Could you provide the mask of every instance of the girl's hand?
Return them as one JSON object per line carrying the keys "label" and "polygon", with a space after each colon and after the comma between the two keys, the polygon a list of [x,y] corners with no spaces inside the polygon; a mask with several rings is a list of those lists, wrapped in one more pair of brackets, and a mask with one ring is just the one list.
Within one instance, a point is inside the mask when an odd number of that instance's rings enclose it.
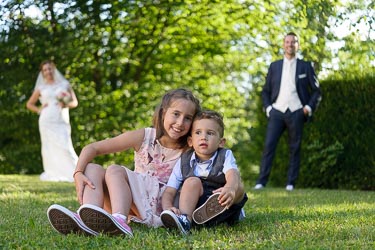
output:
{"label": "girl's hand", "polygon": [[217,193],[220,192],[220,194],[218,198],[221,206],[225,206],[227,209],[231,206],[233,205],[235,197],[235,189],[232,187],[224,187],[226,186],[222,187],[213,191],[213,193]]}
{"label": "girl's hand", "polygon": [[90,188],[95,189],[95,187],[91,180],[84,175],[84,173],[80,172],[78,173],[76,173],[74,177],[75,184],[77,196],[79,203],[81,206],[83,203],[83,194],[84,190],[86,187],[87,186]]}

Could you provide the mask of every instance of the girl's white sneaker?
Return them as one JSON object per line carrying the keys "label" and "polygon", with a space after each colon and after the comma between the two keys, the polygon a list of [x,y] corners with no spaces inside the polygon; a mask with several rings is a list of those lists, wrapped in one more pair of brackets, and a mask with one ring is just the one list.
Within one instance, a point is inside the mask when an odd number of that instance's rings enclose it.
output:
{"label": "girl's white sneaker", "polygon": [[128,226],[124,219],[123,220],[120,216],[116,217],[113,216],[103,209],[97,206],[88,204],[84,204],[79,208],[78,212],[80,217],[86,226],[90,228],[95,231],[106,234],[111,235],[127,235],[133,237],[132,229]]}
{"label": "girl's white sneaker", "polygon": [[93,235],[95,236],[99,234],[86,226],[80,218],[78,214],[73,212],[58,204],[54,204],[48,208],[47,213],[48,218],[51,225],[56,231],[65,235],[71,233],[81,234],[88,235]]}

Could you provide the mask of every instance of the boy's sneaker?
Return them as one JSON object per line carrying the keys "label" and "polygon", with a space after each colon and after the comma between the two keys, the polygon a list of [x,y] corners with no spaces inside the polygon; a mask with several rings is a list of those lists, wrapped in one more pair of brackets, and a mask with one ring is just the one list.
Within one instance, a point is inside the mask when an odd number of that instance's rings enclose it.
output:
{"label": "boy's sneaker", "polygon": [[50,223],[55,230],[63,234],[75,233],[79,234],[88,235],[98,235],[98,233],[89,228],[83,223],[78,214],[71,211],[60,205],[54,204],[49,207],[47,211],[47,215]]}
{"label": "boy's sneaker", "polygon": [[220,205],[218,199],[220,193],[215,193],[208,198],[205,203],[198,208],[194,211],[192,216],[195,223],[200,224],[202,224],[208,221],[222,213],[226,210],[226,207]]}
{"label": "boy's sneaker", "polygon": [[184,214],[180,215],[177,215],[173,212],[169,210],[165,210],[161,213],[160,217],[163,224],[166,228],[174,228],[180,230],[181,233],[186,235],[189,233],[191,226],[191,224],[187,217],[188,216]]}
{"label": "boy's sneaker", "polygon": [[90,228],[95,231],[110,235],[121,235],[125,234],[129,236],[133,237],[132,229],[127,225],[126,221],[118,216],[114,217],[103,209],[94,205],[86,204],[80,207],[78,211],[79,215],[84,223]]}

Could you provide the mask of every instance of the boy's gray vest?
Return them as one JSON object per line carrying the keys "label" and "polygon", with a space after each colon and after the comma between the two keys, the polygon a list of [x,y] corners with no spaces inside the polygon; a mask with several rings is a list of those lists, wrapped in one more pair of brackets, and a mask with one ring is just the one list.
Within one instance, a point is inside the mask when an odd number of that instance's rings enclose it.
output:
{"label": "boy's gray vest", "polygon": [[[208,176],[206,178],[200,177],[202,181],[206,183],[209,187],[216,189],[224,186],[226,182],[225,175],[223,172],[224,163],[225,159],[225,156],[227,149],[223,148],[219,148],[216,156],[213,162],[212,167],[210,171]],[[189,150],[181,155],[181,171],[184,182],[188,177],[192,177],[195,176],[194,173],[195,166],[191,168],[190,163],[191,157],[194,151],[193,150]]]}

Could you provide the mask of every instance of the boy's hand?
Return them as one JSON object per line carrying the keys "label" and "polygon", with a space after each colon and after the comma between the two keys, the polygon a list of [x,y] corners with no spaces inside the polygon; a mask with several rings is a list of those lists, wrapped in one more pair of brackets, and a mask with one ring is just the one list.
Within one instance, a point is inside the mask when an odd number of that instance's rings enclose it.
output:
{"label": "boy's hand", "polygon": [[226,186],[222,187],[213,191],[213,193],[217,193],[219,192],[221,193],[218,198],[221,206],[225,206],[227,210],[234,202],[235,196],[235,188],[231,187],[224,187]]}

